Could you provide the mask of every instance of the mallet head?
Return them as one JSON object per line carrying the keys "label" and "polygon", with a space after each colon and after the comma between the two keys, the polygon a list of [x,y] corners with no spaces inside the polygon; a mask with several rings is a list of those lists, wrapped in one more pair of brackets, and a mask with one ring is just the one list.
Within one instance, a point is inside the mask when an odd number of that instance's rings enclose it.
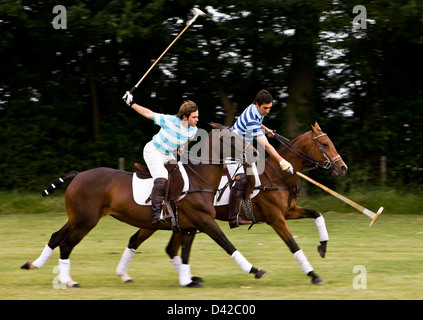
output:
{"label": "mallet head", "polygon": [[197,8],[194,8],[192,9],[195,15],[198,15],[204,17],[208,14],[205,13],[201,10]]}
{"label": "mallet head", "polygon": [[384,208],[385,207],[380,207],[376,214],[372,220],[369,226],[370,227],[377,221]]}

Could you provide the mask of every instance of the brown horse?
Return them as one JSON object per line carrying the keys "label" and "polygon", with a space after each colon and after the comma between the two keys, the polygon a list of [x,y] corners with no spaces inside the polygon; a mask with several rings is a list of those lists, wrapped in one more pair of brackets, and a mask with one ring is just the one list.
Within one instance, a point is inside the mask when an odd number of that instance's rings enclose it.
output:
{"label": "brown horse", "polygon": [[[292,219],[313,218],[318,230],[321,244],[317,247],[321,258],[325,256],[327,243],[329,239],[323,216],[317,211],[303,208],[296,205],[297,198],[296,187],[298,175],[289,175],[281,171],[278,164],[273,158],[267,158],[264,172],[259,176],[261,182],[259,195],[251,199],[255,222],[265,222],[272,227],[287,245],[300,265],[304,273],[311,277],[312,283],[318,284],[323,283],[322,279],[316,275],[306,257],[295,241],[289,230],[286,220]],[[344,176],[347,171],[347,167],[330,139],[320,128],[316,121],[315,126],[311,125],[311,130],[288,142],[277,135],[278,140],[283,144],[278,151],[280,155],[289,161],[296,171],[301,171],[307,165],[312,164],[318,167],[331,170],[333,176]],[[178,255],[178,249],[182,245],[182,259],[187,262],[193,238],[180,233],[173,233],[166,250],[177,271],[179,267],[173,262],[181,259]],[[156,231],[141,229],[131,237],[127,249],[133,252]],[[228,213],[228,205],[224,206],[216,206],[216,219],[227,221]],[[131,259],[124,259],[125,253],[120,263],[120,267],[124,267],[127,281],[132,279],[126,273]]]}
{"label": "brown horse", "polygon": [[[108,168],[97,168],[79,173],[75,172],[64,175],[53,183],[54,187],[46,190],[54,191],[55,187],[67,180],[73,179],[66,190],[65,201],[68,218],[67,223],[58,231],[53,233],[39,258],[34,261],[27,261],[21,268],[26,269],[41,268],[46,262],[56,247],[60,246],[59,273],[60,282],[69,286],[80,286],[70,277],[70,261],[69,257],[72,250],[97,224],[102,217],[110,215],[119,220],[133,226],[147,230],[151,234],[158,229],[170,230],[170,223],[153,226],[151,222],[151,206],[141,206],[134,202],[132,194],[132,173]],[[179,225],[186,237],[186,243],[191,242],[196,229],[206,233],[228,253],[239,265],[245,272],[254,274],[258,279],[267,273],[260,269],[254,268],[232,244],[215,221],[216,213],[213,204],[214,194],[218,188],[222,173],[224,160],[227,155],[223,154],[222,150],[231,150],[230,155],[234,157],[250,158],[255,156],[256,150],[250,145],[246,145],[243,140],[227,128],[217,124],[211,124],[214,129],[202,143],[205,148],[199,158],[203,160],[212,160],[212,163],[203,161],[195,165],[189,164],[184,164],[190,183],[190,188],[184,198],[178,202],[177,206],[179,211]],[[192,281],[189,264],[185,261],[178,266],[181,271],[180,282],[181,286],[198,286],[197,281]]]}

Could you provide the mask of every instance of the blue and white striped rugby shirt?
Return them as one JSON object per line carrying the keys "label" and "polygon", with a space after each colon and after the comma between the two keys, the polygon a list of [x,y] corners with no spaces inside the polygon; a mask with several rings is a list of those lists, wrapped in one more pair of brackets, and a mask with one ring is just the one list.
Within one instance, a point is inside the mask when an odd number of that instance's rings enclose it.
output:
{"label": "blue and white striped rugby shirt", "polygon": [[251,142],[255,138],[264,135],[263,130],[262,132],[261,127],[264,117],[259,112],[255,104],[251,104],[250,106],[245,109],[243,113],[239,116],[232,128],[232,130],[242,137],[247,142]]}
{"label": "blue and white striped rugby shirt", "polygon": [[157,113],[153,113],[154,120],[154,124],[159,125],[161,128],[159,132],[153,137],[153,143],[162,153],[169,154],[175,151],[182,145],[194,137],[197,131],[197,127],[193,127],[189,126],[188,128],[184,127],[181,122],[182,121],[179,117]]}

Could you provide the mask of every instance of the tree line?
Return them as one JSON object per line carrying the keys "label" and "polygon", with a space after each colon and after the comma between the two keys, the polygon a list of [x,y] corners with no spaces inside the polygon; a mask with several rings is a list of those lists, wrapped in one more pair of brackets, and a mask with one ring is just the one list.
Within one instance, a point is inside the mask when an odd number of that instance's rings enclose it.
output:
{"label": "tree line", "polygon": [[[0,134],[1,140],[0,163],[0,189],[38,189],[58,175],[68,170],[84,170],[99,166],[117,167],[118,157],[125,157],[127,171],[132,171],[131,162],[142,161],[142,148],[158,129],[149,121],[138,116],[121,101],[122,94],[133,86],[192,17],[191,8],[197,5],[209,15],[205,18],[199,18],[158,64],[135,92],[135,101],[158,112],[175,114],[184,99],[194,100],[200,107],[200,127],[208,129],[207,122],[214,121],[229,125],[253,100],[256,92],[264,88],[271,92],[275,100],[271,113],[265,121],[268,127],[289,138],[293,138],[308,129],[308,124],[317,120],[324,131],[328,133],[351,170],[345,178],[334,180],[326,174],[311,173],[330,186],[347,189],[352,185],[420,185],[423,181],[423,126],[422,122],[423,82],[421,74],[423,63],[423,2],[416,0],[374,0],[365,2],[350,0],[241,0],[221,1],[187,0],[57,1],[20,1],[0,2]],[[66,10],[66,28],[56,29],[52,22],[59,13],[52,10],[57,5],[63,5]],[[387,173],[381,173],[381,168],[386,162]]]}

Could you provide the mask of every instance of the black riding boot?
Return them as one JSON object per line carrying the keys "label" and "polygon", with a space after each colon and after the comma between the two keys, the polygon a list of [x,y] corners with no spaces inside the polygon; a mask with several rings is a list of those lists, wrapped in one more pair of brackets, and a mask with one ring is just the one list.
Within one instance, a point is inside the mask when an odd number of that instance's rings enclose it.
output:
{"label": "black riding boot", "polygon": [[160,223],[163,223],[170,219],[170,216],[162,216],[162,208],[165,196],[167,184],[167,179],[163,178],[158,178],[154,180],[152,192],[150,197],[152,202],[152,225],[156,225]]}
{"label": "black riding boot", "polygon": [[251,224],[251,221],[246,220],[239,216],[241,203],[242,198],[244,198],[247,181],[245,174],[240,174],[236,176],[236,180],[231,190],[229,198],[228,211],[228,220],[230,228],[235,228],[240,225],[244,225]]}

